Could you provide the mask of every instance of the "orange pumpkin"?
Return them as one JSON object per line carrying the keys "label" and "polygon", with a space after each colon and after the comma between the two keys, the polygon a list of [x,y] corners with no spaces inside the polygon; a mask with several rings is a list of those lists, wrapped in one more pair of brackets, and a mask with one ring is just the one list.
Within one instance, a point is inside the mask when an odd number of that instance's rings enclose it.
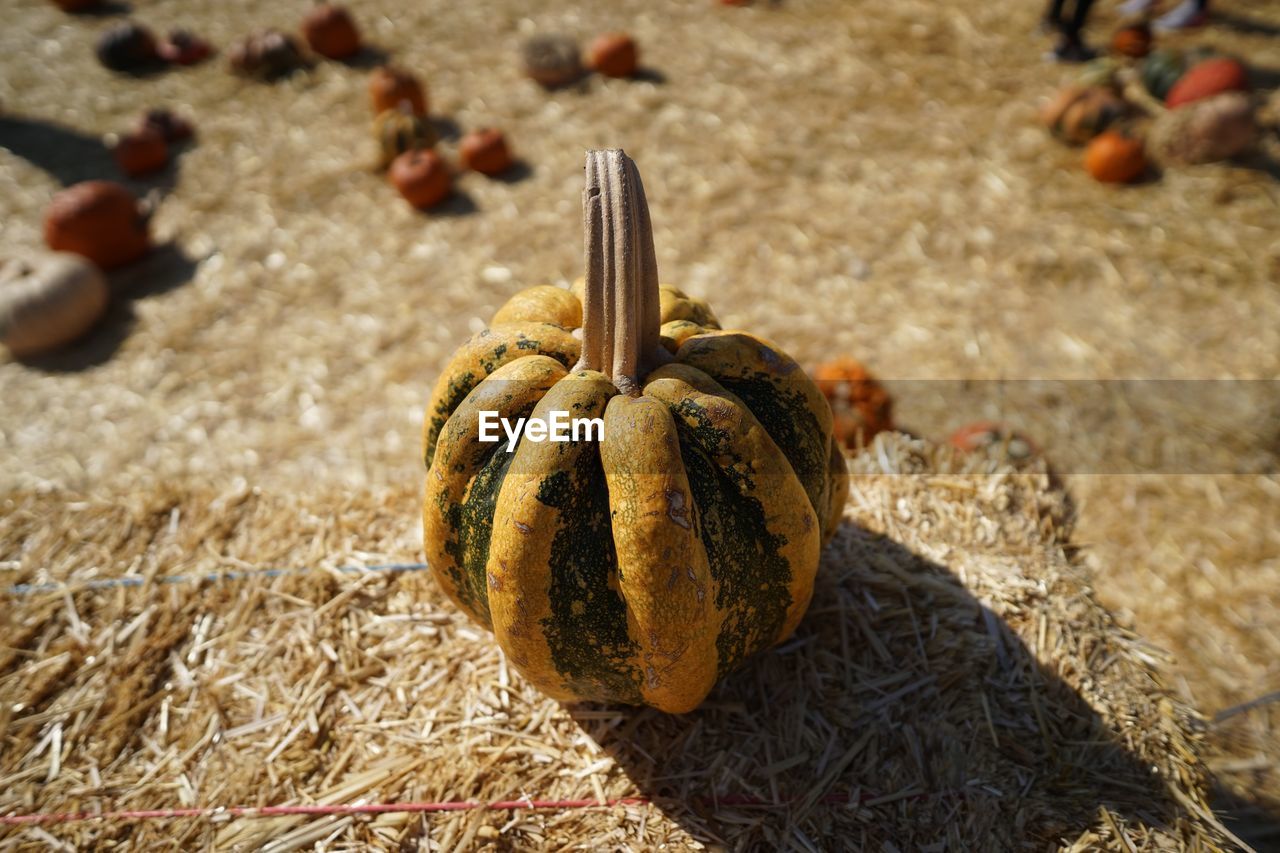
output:
{"label": "orange pumpkin", "polygon": [[180,65],[194,65],[209,57],[212,52],[212,46],[205,40],[184,29],[175,29],[170,31],[165,39],[160,42],[157,48],[160,58],[167,62]]}
{"label": "orange pumpkin", "polygon": [[108,181],[87,181],[70,186],[55,195],[47,209],[44,221],[44,239],[50,250],[79,253],[104,269],[119,267],[138,259],[150,248],[146,217],[137,200],[124,186]]}
{"label": "orange pumpkin", "polygon": [[1111,46],[1112,52],[1127,57],[1137,59],[1147,56],[1151,52],[1153,40],[1150,27],[1144,22],[1125,26],[1116,31],[1112,39]]}
{"label": "orange pumpkin", "polygon": [[840,358],[817,366],[812,377],[831,406],[833,417],[833,431],[836,438],[845,448],[854,449],[866,445],[880,432],[892,429],[892,401],[884,387],[873,377],[860,362],[849,358]]}
{"label": "orange pumpkin", "polygon": [[1084,164],[1090,175],[1099,181],[1109,183],[1126,183],[1136,180],[1146,169],[1147,163],[1143,142],[1118,131],[1110,130],[1099,135],[1086,148]]}
{"label": "orange pumpkin", "polygon": [[1237,60],[1226,57],[1218,57],[1205,60],[1193,66],[1173,85],[1166,98],[1166,106],[1175,109],[1203,99],[1228,92],[1247,92],[1250,88],[1247,69]]}
{"label": "orange pumpkin", "polygon": [[156,128],[145,125],[121,136],[113,149],[113,154],[119,168],[129,177],[140,177],[163,169],[168,161],[168,148],[163,134]]}
{"label": "orange pumpkin", "polygon": [[597,72],[605,76],[621,78],[630,77],[635,74],[638,64],[638,49],[632,37],[625,33],[607,33],[596,38],[588,49],[588,65]]}
{"label": "orange pumpkin", "polygon": [[194,128],[189,121],[165,108],[155,108],[147,111],[141,118],[138,124],[138,128],[148,128],[160,133],[166,143],[176,143],[190,139],[194,134]]}
{"label": "orange pumpkin", "polygon": [[351,15],[345,7],[321,2],[305,16],[302,25],[302,33],[309,47],[316,53],[327,58],[337,60],[349,57],[360,50],[361,44],[358,30]]}
{"label": "orange pumpkin", "polygon": [[392,109],[398,109],[402,102],[407,102],[415,115],[424,117],[427,113],[428,100],[425,88],[411,72],[392,66],[381,66],[374,71],[370,79],[368,87],[374,113],[378,115]]}
{"label": "orange pumpkin", "polygon": [[430,150],[411,150],[400,155],[391,164],[388,179],[411,205],[419,209],[428,209],[438,204],[448,196],[451,190],[451,178],[447,164],[439,154]]}
{"label": "orange pumpkin", "polygon": [[459,153],[462,166],[485,175],[497,175],[510,168],[513,161],[504,136],[498,129],[484,128],[470,133],[463,137],[459,145]]}

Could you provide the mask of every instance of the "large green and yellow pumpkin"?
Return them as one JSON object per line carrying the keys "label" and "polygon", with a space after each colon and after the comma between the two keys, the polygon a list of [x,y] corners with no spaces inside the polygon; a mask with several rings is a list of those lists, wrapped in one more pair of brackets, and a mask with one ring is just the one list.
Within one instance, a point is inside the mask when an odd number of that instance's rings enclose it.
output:
{"label": "large green and yellow pumpkin", "polygon": [[[436,384],[424,424],[425,490],[423,516],[426,556],[436,579],[455,603],[494,634],[510,661],[534,684],[556,699],[647,704],[672,713],[695,709],[722,675],[793,633],[810,602],[821,548],[839,522],[848,489],[846,465],[833,438],[831,409],[815,384],[779,346],[745,332],[722,330],[708,305],[672,287],[659,287],[648,209],[636,165],[620,151],[589,152],[584,207],[587,273],[581,288],[536,287],[516,294],[496,313],[493,324],[459,349]],[[602,421],[603,434],[570,441],[480,441],[481,412],[551,422],[554,412]]]}

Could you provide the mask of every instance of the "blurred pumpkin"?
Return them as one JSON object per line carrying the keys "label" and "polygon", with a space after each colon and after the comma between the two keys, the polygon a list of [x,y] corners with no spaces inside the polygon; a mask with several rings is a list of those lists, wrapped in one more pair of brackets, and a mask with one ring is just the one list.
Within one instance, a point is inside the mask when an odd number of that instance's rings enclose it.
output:
{"label": "blurred pumpkin", "polygon": [[48,252],[25,257],[0,259],[0,340],[15,357],[25,357],[55,349],[80,337],[100,319],[108,303],[109,291],[103,275],[97,267],[75,254]]}
{"label": "blurred pumpkin", "polygon": [[351,56],[360,50],[361,44],[358,30],[350,13],[345,7],[326,3],[319,3],[304,18],[302,25],[302,33],[309,47],[316,53],[329,59],[340,60]]}
{"label": "blurred pumpkin", "polygon": [[1084,160],[1086,171],[1098,181],[1108,183],[1126,183],[1134,181],[1145,172],[1147,164],[1142,141],[1116,130],[1108,130],[1093,139],[1086,148]]}
{"label": "blurred pumpkin", "polygon": [[1118,77],[1123,66],[1115,59],[1108,57],[1100,57],[1085,63],[1075,81],[1084,88],[1097,87],[1103,87],[1117,91],[1121,88]]}
{"label": "blurred pumpkin", "polygon": [[552,34],[533,37],[524,44],[522,52],[525,74],[546,88],[554,88],[564,86],[577,80],[582,76],[583,70],[578,46],[573,40],[565,36]]}
{"label": "blurred pumpkin", "polygon": [[116,71],[137,71],[155,62],[158,57],[156,40],[150,29],[131,21],[127,21],[112,26],[103,32],[97,41],[96,50],[97,57],[103,66]]}
{"label": "blurred pumpkin", "polygon": [[1145,89],[1155,98],[1163,102],[1170,91],[1186,70],[1185,59],[1177,53],[1169,50],[1156,50],[1149,54],[1139,68],[1139,77]]}
{"label": "blurred pumpkin", "polygon": [[990,421],[979,421],[960,427],[949,437],[948,444],[965,453],[990,453],[996,450],[1009,461],[1015,463],[1024,463],[1039,455],[1041,451],[1034,442],[1002,423]]}
{"label": "blurred pumpkin", "polygon": [[1165,165],[1193,165],[1222,161],[1245,153],[1259,140],[1260,132],[1255,106],[1251,96],[1238,92],[1229,92],[1194,102],[1180,109],[1167,111],[1153,122],[1148,135],[1148,148],[1156,161]]}
{"label": "blurred pumpkin", "polygon": [[633,38],[625,33],[607,33],[596,38],[588,48],[588,66],[598,73],[608,77],[625,78],[635,74],[638,64],[638,49]]}
{"label": "blurred pumpkin", "polygon": [[411,205],[419,209],[429,209],[444,200],[451,193],[452,180],[448,166],[437,152],[429,150],[410,150],[396,157],[389,168],[388,179]]}
{"label": "blurred pumpkin", "polygon": [[1111,43],[1112,52],[1128,58],[1139,59],[1148,55],[1151,51],[1153,40],[1150,26],[1146,22],[1125,25],[1114,33]]}
{"label": "blurred pumpkin", "polygon": [[110,269],[127,264],[143,256],[150,248],[146,216],[136,198],[125,187],[113,182],[97,180],[75,184],[55,194],[46,211],[44,222],[44,239],[49,248],[55,251],[74,252],[87,258],[103,269]]}
{"label": "blurred pumpkin", "polygon": [[386,169],[396,157],[408,151],[432,148],[438,142],[438,136],[431,122],[424,116],[415,114],[405,102],[399,108],[386,110],[376,117],[373,124],[373,134],[378,145],[378,168]]}
{"label": "blurred pumpkin", "polygon": [[392,66],[381,66],[374,71],[370,78],[368,89],[372,103],[374,114],[379,115],[386,111],[399,108],[401,104],[407,102],[415,115],[424,116],[428,113],[428,102],[425,89],[415,75],[405,70]]}
{"label": "blurred pumpkin", "polygon": [[[492,325],[460,348],[435,386],[425,421],[424,548],[437,583],[458,606],[493,634],[508,660],[534,685],[556,699],[649,705],[676,714],[701,704],[718,679],[793,634],[811,601],[821,548],[837,529],[848,491],[847,465],[832,437],[830,408],[804,370],[775,345],[745,332],[707,331],[687,339],[673,355],[660,340],[663,317],[650,218],[638,171],[622,151],[591,151],[583,200],[587,275],[578,306],[552,288],[519,295],[521,322]],[[476,425],[483,409],[507,418],[547,420],[554,411],[603,420],[597,440],[481,442]]]}
{"label": "blurred pumpkin", "polygon": [[228,52],[228,63],[234,73],[263,80],[270,80],[286,74],[303,64],[303,58],[297,43],[291,36],[274,29],[247,35],[234,44]]}
{"label": "blurred pumpkin", "polygon": [[833,417],[833,431],[836,438],[844,447],[855,450],[870,443],[878,433],[892,429],[892,401],[884,387],[872,376],[860,362],[850,358],[840,358],[818,365],[814,370],[813,379],[831,406]]}
{"label": "blurred pumpkin", "polygon": [[145,112],[139,121],[138,127],[151,129],[159,133],[168,144],[177,143],[190,139],[194,134],[194,128],[190,122],[165,108],[154,108]]}
{"label": "blurred pumpkin", "polygon": [[210,56],[212,52],[212,47],[208,42],[184,29],[174,29],[168,33],[167,37],[159,43],[158,50],[160,58],[167,62],[180,65],[191,65],[199,63]]}
{"label": "blurred pumpkin", "polygon": [[1173,86],[1166,97],[1166,103],[1172,110],[1202,99],[1227,92],[1247,92],[1250,88],[1247,69],[1237,60],[1226,57],[1217,57],[1202,61],[1189,68]]}
{"label": "blurred pumpkin", "polygon": [[120,136],[113,149],[113,155],[119,168],[125,174],[131,177],[139,177],[156,172],[164,168],[168,161],[168,149],[164,136],[155,128],[144,126]]}
{"label": "blurred pumpkin", "polygon": [[1117,120],[1127,115],[1132,110],[1124,99],[1108,88],[1098,87],[1068,86],[1060,91],[1041,111],[1041,120],[1057,138],[1072,144],[1083,144],[1096,136]]}
{"label": "blurred pumpkin", "polygon": [[474,131],[463,137],[459,144],[459,154],[462,167],[490,176],[504,172],[512,166],[513,161],[504,135],[498,129],[486,128]]}

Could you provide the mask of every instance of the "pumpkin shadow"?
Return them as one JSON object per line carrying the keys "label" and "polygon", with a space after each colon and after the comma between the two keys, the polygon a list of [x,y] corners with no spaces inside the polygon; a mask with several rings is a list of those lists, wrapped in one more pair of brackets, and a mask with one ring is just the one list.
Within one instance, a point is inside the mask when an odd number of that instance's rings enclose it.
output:
{"label": "pumpkin shadow", "polygon": [[188,257],[175,243],[165,243],[155,247],[139,261],[106,274],[112,298],[101,320],[80,339],[53,352],[17,358],[19,362],[31,368],[51,373],[67,373],[80,371],[106,363],[126,341],[137,322],[137,313],[133,304],[139,300],[169,292],[192,280],[197,266],[196,261]]}
{"label": "pumpkin shadow", "polygon": [[472,196],[459,188],[455,187],[447,198],[439,204],[423,212],[424,215],[434,217],[460,217],[469,216],[479,212],[479,208]]}
{"label": "pumpkin shadow", "polygon": [[490,176],[491,180],[507,184],[514,184],[522,182],[532,177],[534,171],[531,165],[524,159],[516,158],[508,169],[496,175]]}
{"label": "pumpkin shadow", "polygon": [[645,82],[657,85],[662,85],[668,83],[668,76],[660,70],[652,67],[642,66],[635,71],[630,79],[634,82]]}
{"label": "pumpkin shadow", "polygon": [[428,121],[440,140],[455,141],[461,137],[461,126],[449,116],[434,114],[428,116]]}
{"label": "pumpkin shadow", "polygon": [[[1099,821],[1099,809],[1153,826],[1171,826],[1183,813],[1151,765],[1129,750],[1075,688],[1041,663],[1000,616],[976,599],[950,569],[847,521],[825,553],[811,609],[794,637],[722,682],[700,709],[685,715],[579,703],[567,709],[579,727],[622,767],[637,789],[700,842],[738,849],[781,849],[804,837],[819,849],[842,846],[878,849],[889,840],[900,849],[1019,849],[1077,837]],[[883,826],[918,825],[912,838],[886,838]]]}
{"label": "pumpkin shadow", "polygon": [[69,13],[75,17],[86,18],[101,18],[132,14],[133,8],[131,4],[114,0],[105,0],[96,5]]}
{"label": "pumpkin shadow", "polygon": [[114,298],[132,301],[165,294],[191,281],[198,267],[197,261],[187,255],[177,244],[171,242],[155,246],[146,256],[134,263],[109,273],[108,280]]}
{"label": "pumpkin shadow", "polygon": [[1250,63],[1248,67],[1249,82],[1255,91],[1268,91],[1280,88],[1280,68],[1258,65]]}
{"label": "pumpkin shadow", "polygon": [[349,57],[337,61],[342,64],[355,69],[366,70],[371,70],[388,63],[391,57],[390,52],[378,45],[363,45],[356,53]]}
{"label": "pumpkin shadow", "polygon": [[48,173],[64,186],[88,180],[101,179],[118,180],[119,173],[111,152],[99,138],[69,127],[34,118],[5,115],[0,117],[0,147]]}
{"label": "pumpkin shadow", "polygon": [[1238,33],[1245,34],[1268,36],[1275,36],[1280,35],[1280,27],[1265,21],[1231,12],[1214,9],[1209,22],[1211,26],[1232,30]]}
{"label": "pumpkin shadow", "polygon": [[1229,162],[1233,165],[1265,175],[1280,182],[1280,161],[1265,153],[1256,150],[1256,152],[1236,158]]}

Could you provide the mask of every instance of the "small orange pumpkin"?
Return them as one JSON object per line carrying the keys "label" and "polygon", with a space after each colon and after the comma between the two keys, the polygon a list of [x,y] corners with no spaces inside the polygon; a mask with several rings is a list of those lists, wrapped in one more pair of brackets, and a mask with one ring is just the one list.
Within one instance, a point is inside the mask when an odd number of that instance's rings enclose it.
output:
{"label": "small orange pumpkin", "polygon": [[167,62],[179,65],[193,65],[203,61],[212,54],[212,46],[205,40],[184,29],[175,29],[170,31],[165,39],[160,42],[157,48],[160,58]]}
{"label": "small orange pumpkin", "polygon": [[402,102],[408,102],[414,115],[425,116],[428,110],[428,100],[425,88],[414,74],[401,68],[385,65],[376,69],[371,76],[368,87],[374,114],[378,115],[392,109],[398,109]]}
{"label": "small orange pumpkin", "polygon": [[490,176],[500,174],[512,166],[512,157],[505,138],[501,131],[491,128],[485,128],[470,133],[463,137],[459,145],[460,160],[463,167]]}
{"label": "small orange pumpkin", "polygon": [[452,183],[448,166],[439,154],[430,150],[411,150],[400,155],[392,162],[387,178],[411,205],[419,209],[428,209],[440,203],[450,194]]}
{"label": "small orange pumpkin", "polygon": [[638,49],[632,37],[625,33],[607,33],[596,38],[588,49],[588,65],[598,73],[608,77],[625,78],[635,74],[638,64]]}
{"label": "small orange pumpkin", "polygon": [[163,108],[155,108],[147,111],[140,119],[137,126],[141,128],[148,128],[160,133],[166,143],[176,143],[190,139],[194,134],[194,128],[191,122],[167,109]]}
{"label": "small orange pumpkin", "polygon": [[148,251],[150,246],[146,217],[137,200],[129,190],[115,182],[96,180],[75,184],[57,193],[48,206],[44,221],[44,239],[49,248],[55,251],[73,252],[89,259],[104,269],[119,267],[138,259]]}
{"label": "small orange pumpkin", "polygon": [[156,172],[164,168],[168,161],[168,150],[165,138],[160,130],[148,125],[144,125],[121,136],[113,149],[113,154],[118,166],[123,173],[131,177],[139,177]]}
{"label": "small orange pumpkin", "polygon": [[1098,181],[1109,183],[1126,183],[1136,180],[1146,170],[1147,162],[1142,141],[1116,130],[1108,130],[1091,141],[1086,149],[1084,163],[1086,170]]}
{"label": "small orange pumpkin", "polygon": [[359,33],[351,14],[345,7],[321,2],[305,16],[302,25],[302,33],[309,47],[316,53],[329,59],[340,60],[351,56],[360,50],[361,44]]}
{"label": "small orange pumpkin", "polygon": [[1148,55],[1152,48],[1153,40],[1150,26],[1144,22],[1125,26],[1116,31],[1112,39],[1111,46],[1112,52],[1129,58],[1139,59]]}
{"label": "small orange pumpkin", "polygon": [[860,362],[850,358],[840,358],[817,366],[812,377],[831,406],[833,415],[833,432],[837,440],[846,448],[853,449],[866,445],[880,432],[892,429],[892,401],[884,387],[874,378]]}

